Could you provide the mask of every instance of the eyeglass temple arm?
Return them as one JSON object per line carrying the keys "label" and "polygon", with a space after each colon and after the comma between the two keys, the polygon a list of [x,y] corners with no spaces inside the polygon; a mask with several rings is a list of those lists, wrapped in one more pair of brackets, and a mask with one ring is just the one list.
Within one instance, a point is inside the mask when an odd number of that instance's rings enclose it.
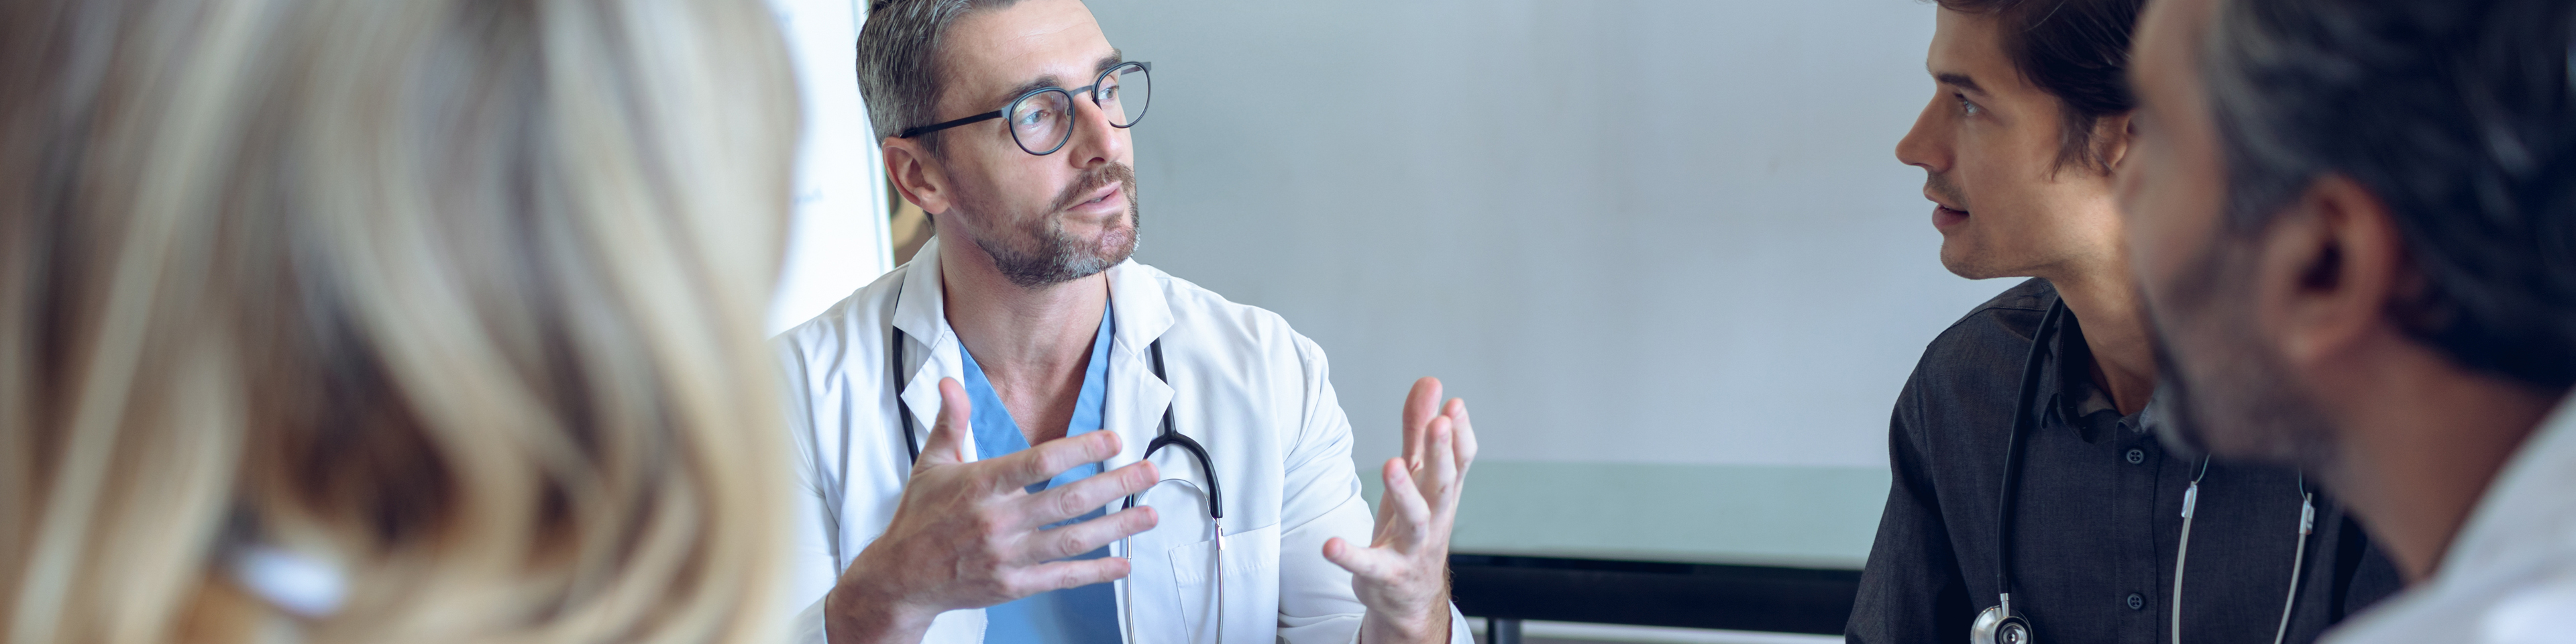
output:
{"label": "eyeglass temple arm", "polygon": [[996,110],[990,112],[925,126],[921,126],[905,129],[894,138],[912,138],[942,130],[999,118],[1005,116],[1005,110]]}

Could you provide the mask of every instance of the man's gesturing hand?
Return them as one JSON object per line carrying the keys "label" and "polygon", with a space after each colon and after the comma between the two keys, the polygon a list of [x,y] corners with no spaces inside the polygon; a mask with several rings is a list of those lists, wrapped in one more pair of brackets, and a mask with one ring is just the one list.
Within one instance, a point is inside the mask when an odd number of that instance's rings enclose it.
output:
{"label": "man's gesturing hand", "polygon": [[919,642],[937,614],[950,610],[992,606],[1047,591],[1117,580],[1130,573],[1127,559],[1116,557],[1059,562],[1153,527],[1158,519],[1150,507],[1139,507],[1051,530],[1041,527],[1087,514],[1117,498],[1144,491],[1159,478],[1153,464],[1140,462],[1033,495],[1023,489],[1081,464],[1104,460],[1120,451],[1119,437],[1103,430],[1048,442],[1005,456],[964,463],[963,448],[970,429],[970,402],[955,378],[938,383],[943,407],[905,486],[898,510],[883,535],[866,547],[842,575],[826,602],[826,630],[834,644]]}
{"label": "man's gesturing hand", "polygon": [[1403,413],[1404,457],[1389,460],[1383,468],[1384,488],[1371,545],[1362,549],[1337,537],[1323,544],[1324,557],[1354,574],[1354,591],[1366,608],[1360,640],[1363,644],[1387,644],[1447,642],[1450,636],[1449,594],[1446,561],[1451,532],[1465,477],[1477,450],[1464,401],[1451,399],[1443,410],[1439,406],[1442,386],[1436,378],[1419,379],[1409,394]]}

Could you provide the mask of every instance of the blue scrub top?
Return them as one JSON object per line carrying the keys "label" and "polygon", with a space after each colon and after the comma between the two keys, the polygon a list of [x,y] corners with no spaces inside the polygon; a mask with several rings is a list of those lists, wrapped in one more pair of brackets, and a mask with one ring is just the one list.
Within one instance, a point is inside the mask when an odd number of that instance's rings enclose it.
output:
{"label": "blue scrub top", "polygon": [[[986,644],[1121,644],[1113,583],[1102,583],[1042,593],[987,609]],[[964,388],[973,406],[970,422],[979,459],[998,457],[1030,448],[1025,436],[962,341],[959,352],[964,364]],[[1112,317],[1106,308],[1094,341],[1074,412],[1066,432],[1067,438],[1102,429],[1108,357],[1114,326]],[[1026,489],[1032,494],[1102,473],[1101,463],[1088,463],[1061,473],[1049,481],[1031,485]],[[1104,516],[1105,508],[1046,527],[1051,529]],[[1095,559],[1110,555],[1105,547],[1068,559]]]}

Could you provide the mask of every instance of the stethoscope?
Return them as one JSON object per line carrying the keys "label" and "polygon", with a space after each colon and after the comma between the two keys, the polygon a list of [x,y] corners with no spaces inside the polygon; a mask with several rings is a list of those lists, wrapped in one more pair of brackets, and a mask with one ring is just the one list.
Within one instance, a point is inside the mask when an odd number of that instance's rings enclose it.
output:
{"label": "stethoscope", "polygon": [[[2038,375],[2042,372],[2043,349],[2057,332],[2059,319],[2068,309],[2061,299],[2044,314],[2025,361],[2011,431],[2008,435],[1999,511],[1996,561],[1999,604],[1981,612],[1972,625],[1971,644],[2032,644],[2035,636],[2028,620],[2011,609],[2011,551],[2023,436],[2034,422],[2028,414],[2037,396]],[[2172,598],[2170,606],[2172,642],[2181,644],[2181,605],[2182,587],[2199,487],[2210,463],[2206,456],[2184,496],[2181,515],[2183,522],[2176,560]],[[2305,549],[2314,524],[2313,493],[2305,489],[2303,475],[2299,487],[2303,498],[2299,530],[2288,594],[2274,644],[2282,644],[2299,594]]]}
{"label": "stethoscope", "polygon": [[[1166,447],[1175,447],[1189,455],[1199,466],[1206,480],[1205,488],[1185,479],[1163,479],[1155,484],[1177,483],[1199,491],[1206,497],[1211,521],[1211,542],[1214,546],[1211,561],[1210,579],[1215,588],[1215,621],[1218,643],[1222,643],[1224,618],[1223,543],[1221,489],[1210,455],[1199,442],[1176,431],[1174,405],[1166,405],[1156,437],[1150,441],[1140,460],[1150,460],[1156,452]],[[899,429],[907,449],[908,465],[917,461],[921,451],[915,436],[916,421],[901,393],[900,383],[904,382],[905,347],[910,335],[890,325],[889,386],[898,409]],[[1121,583],[1125,594],[1121,619],[1122,636],[1132,643],[1134,631],[1134,583]],[[1157,379],[1167,383],[1161,339],[1157,339],[1149,345],[1151,371]],[[1120,538],[1120,555],[1132,562],[1133,552],[1129,538]],[[1140,502],[1137,494],[1124,498],[1121,510],[1135,507]],[[846,489],[846,453],[841,486]]]}

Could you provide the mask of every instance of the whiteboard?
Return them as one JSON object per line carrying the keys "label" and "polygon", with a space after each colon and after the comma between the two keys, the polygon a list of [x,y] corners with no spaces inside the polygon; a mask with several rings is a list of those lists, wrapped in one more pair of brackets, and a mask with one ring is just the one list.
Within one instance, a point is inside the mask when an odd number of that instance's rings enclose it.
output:
{"label": "whiteboard", "polygon": [[767,332],[774,334],[804,322],[892,268],[886,217],[887,198],[882,161],[855,81],[855,43],[866,0],[770,0],[788,43],[804,108],[803,131],[798,154],[793,212],[780,283],[767,316]]}

